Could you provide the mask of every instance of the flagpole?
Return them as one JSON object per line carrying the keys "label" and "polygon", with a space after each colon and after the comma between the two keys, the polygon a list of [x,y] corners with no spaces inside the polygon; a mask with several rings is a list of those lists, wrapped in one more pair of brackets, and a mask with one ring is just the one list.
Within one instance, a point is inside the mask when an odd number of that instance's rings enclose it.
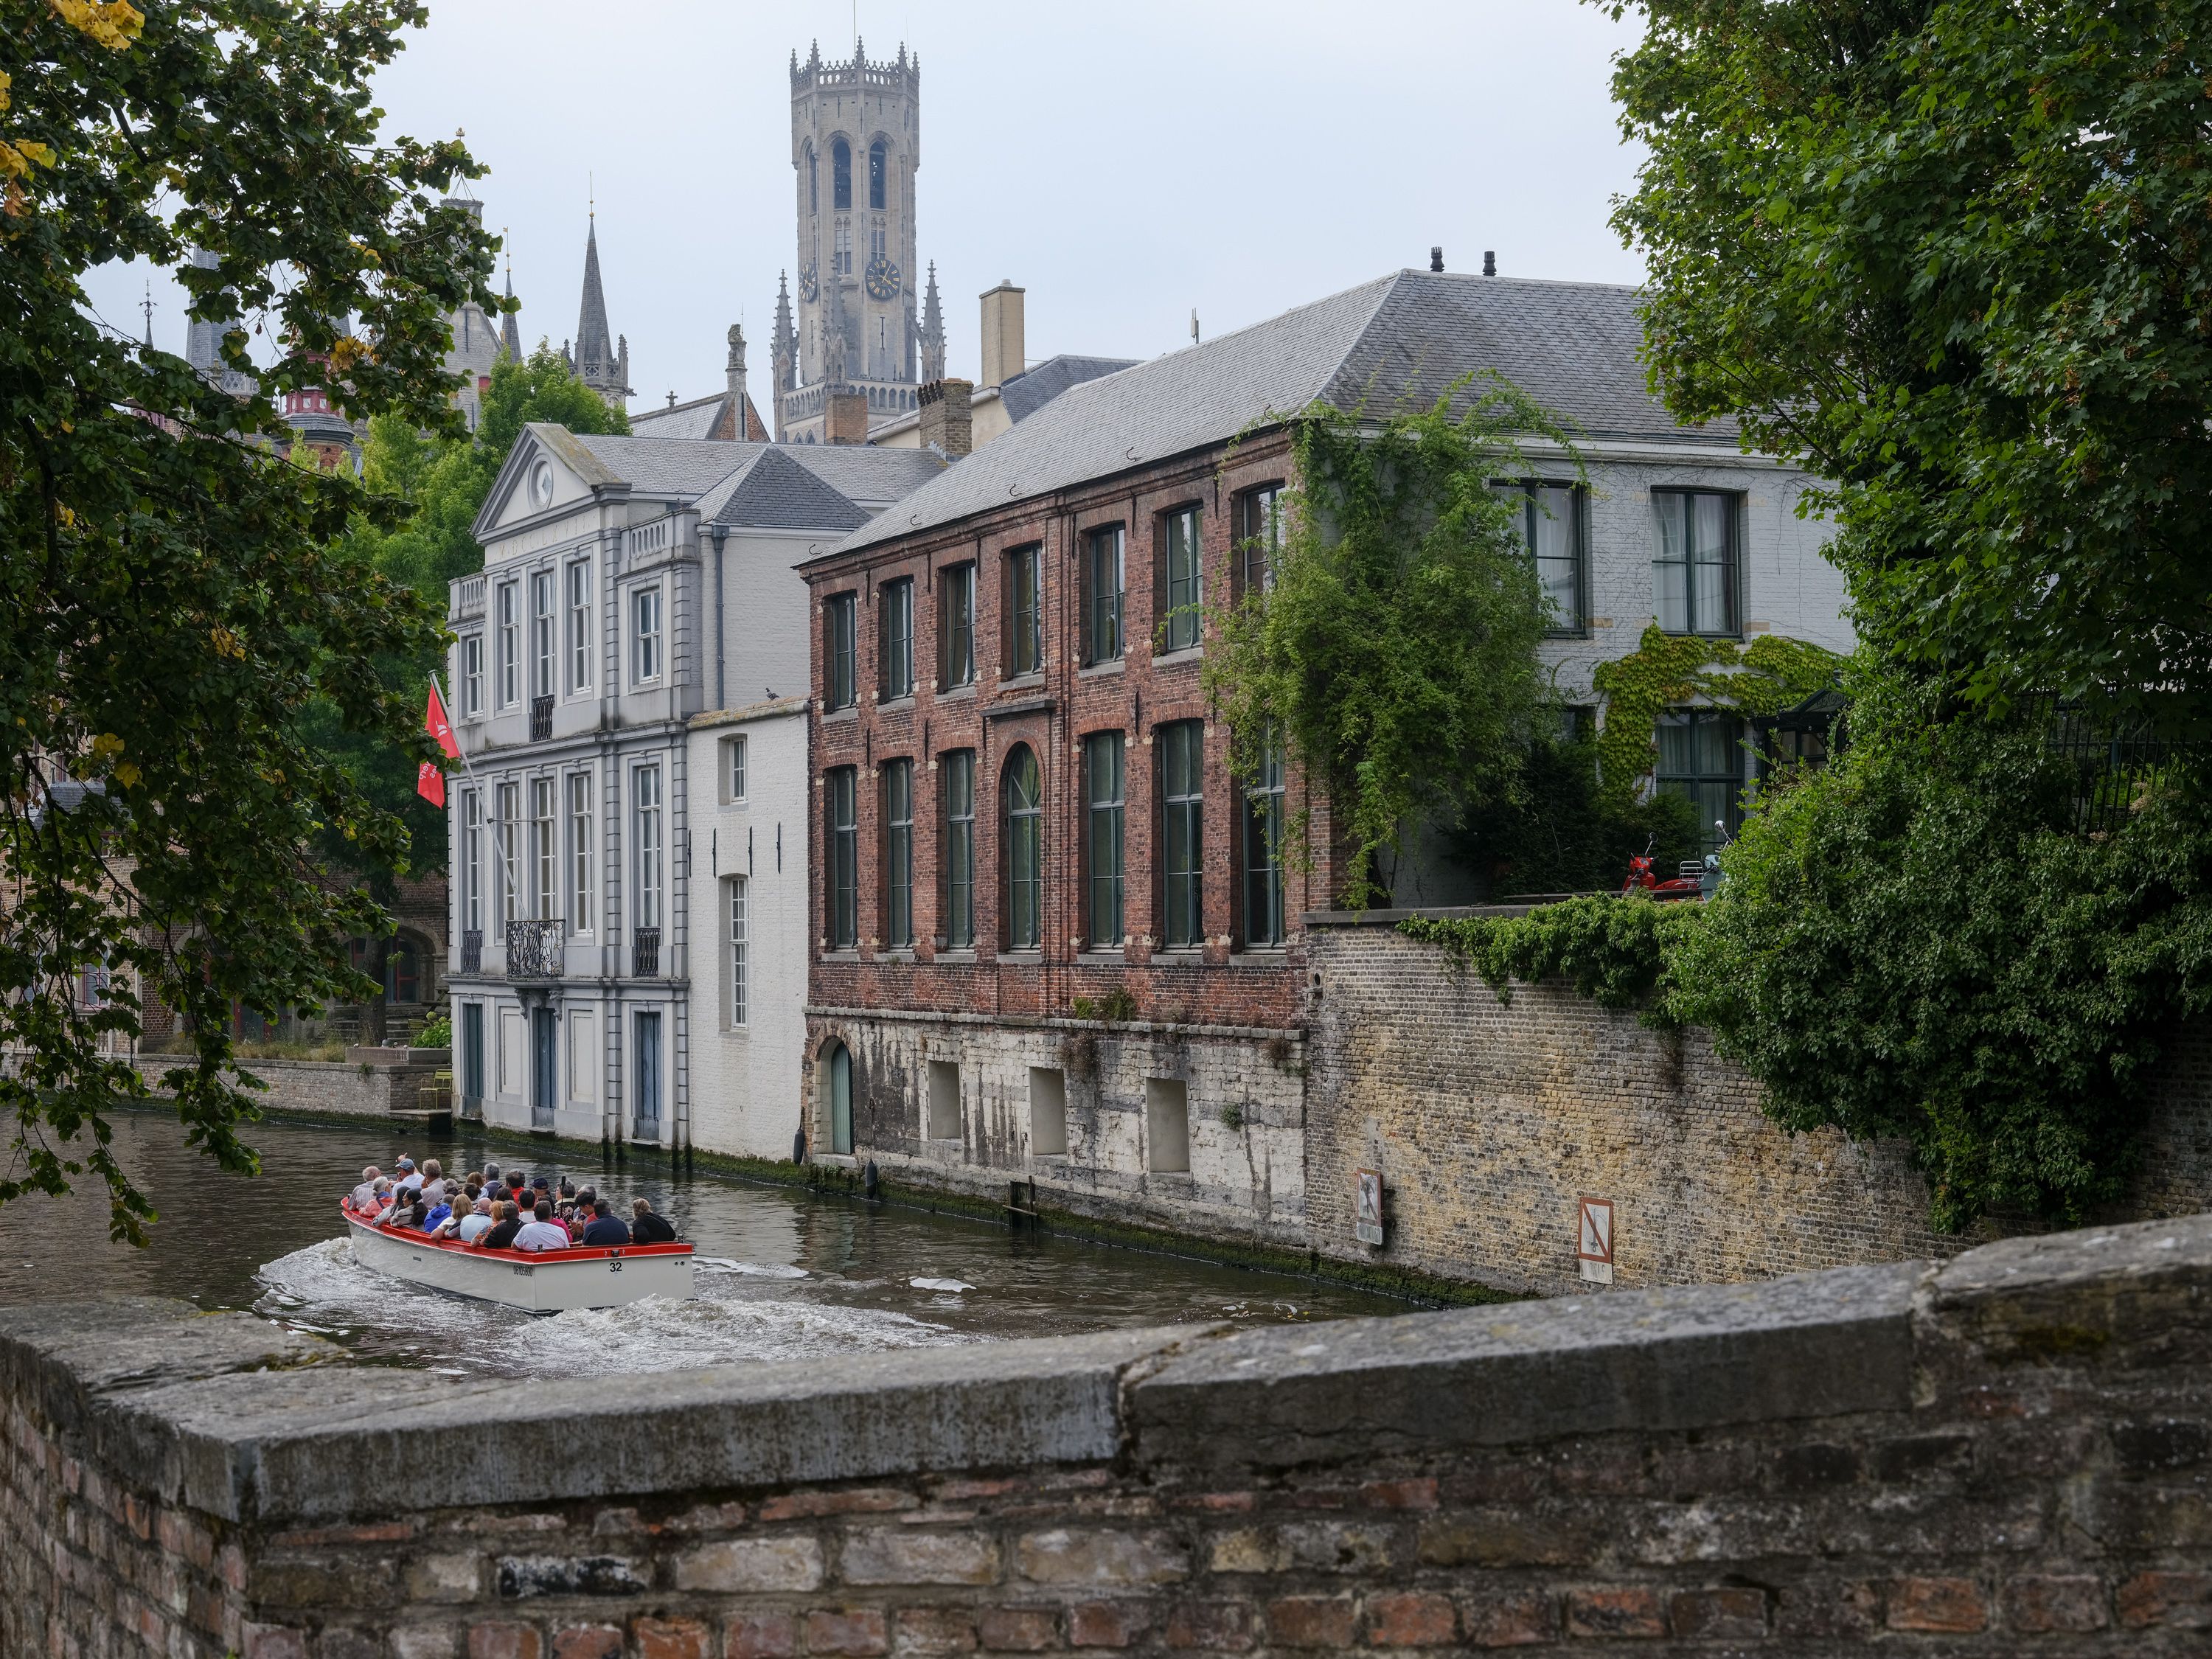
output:
{"label": "flagpole", "polygon": [[[475,773],[458,728],[453,725],[450,702],[435,672],[432,671],[429,677],[432,689],[446,714],[448,729],[452,732],[457,756],[471,781],[481,784],[482,781]],[[511,899],[520,895],[509,829],[505,820],[497,820],[495,838],[498,845],[500,860],[507,880],[507,894]]]}

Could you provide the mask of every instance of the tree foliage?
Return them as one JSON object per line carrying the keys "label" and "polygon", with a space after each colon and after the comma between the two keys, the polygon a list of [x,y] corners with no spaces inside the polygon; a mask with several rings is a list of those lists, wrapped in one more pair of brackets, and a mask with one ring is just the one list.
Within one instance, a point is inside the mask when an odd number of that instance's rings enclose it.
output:
{"label": "tree foliage", "polygon": [[1523,916],[1411,917],[1399,923],[1401,933],[1441,947],[1460,969],[1472,969],[1495,990],[1501,1002],[1510,1002],[1512,982],[1561,978],[1607,1009],[1644,1009],[1653,1024],[1672,1023],[1663,994],[1670,984],[1670,960],[1683,934],[1695,928],[1701,918],[1697,906],[1677,901],[1661,902],[1638,893],[1622,896],[1586,896],[1536,908]]}
{"label": "tree foliage", "polygon": [[[1382,419],[1317,406],[1295,422],[1293,441],[1298,489],[1290,498],[1270,589],[1213,608],[1220,640],[1203,665],[1205,688],[1233,735],[1233,763],[1247,777],[1257,773],[1264,744],[1279,741],[1304,773],[1327,787],[1334,848],[1346,862],[1341,902],[1359,907],[1388,898],[1381,863],[1419,818],[1454,819],[1470,796],[1508,791],[1551,693],[1535,651],[1548,621],[1533,566],[1516,532],[1517,514],[1492,487],[1528,471],[1516,453],[1516,440],[1547,436],[1573,453],[1563,429],[1517,390],[1495,378],[1474,384],[1431,408]],[[1290,827],[1294,851],[1310,856],[1310,821],[1298,814]]]}
{"label": "tree foliage", "polygon": [[2212,0],[1637,0],[1647,32],[1614,79],[1624,130],[1650,156],[1614,223],[1648,262],[1650,359],[1656,382],[1679,416],[1739,417],[1751,445],[1805,460],[1828,478],[1859,628],[1887,661],[1936,682],[1949,698],[2000,705],[2023,688],[2120,703],[2177,730],[2202,732],[2212,710]]}
{"label": "tree foliage", "polygon": [[[106,1113],[149,1091],[123,1054],[155,996],[190,1019],[193,1053],[163,1076],[189,1139],[231,1169],[255,1164],[238,1130],[254,1110],[227,1034],[234,1000],[267,1014],[367,989],[343,962],[346,939],[385,925],[368,896],[326,882],[309,851],[325,830],[379,858],[396,857],[400,827],[303,734],[303,712],[322,701],[343,725],[428,758],[416,708],[380,680],[374,665],[432,649],[438,620],[413,594],[334,550],[354,522],[389,525],[396,508],[350,478],[277,460],[281,393],[324,385],[351,415],[386,413],[430,431],[451,431],[446,317],[466,297],[490,306],[491,245],[466,214],[438,204],[450,179],[480,172],[459,144],[381,139],[368,82],[424,14],[411,0],[215,0],[147,11],[73,0],[0,0],[10,165],[0,225],[0,733],[8,777],[0,796],[0,1037],[19,1058],[0,1079],[15,1152],[0,1197],[64,1190],[88,1168],[107,1188],[115,1234],[140,1241],[151,1209],[112,1155]],[[257,383],[242,402],[210,386],[173,355],[143,348],[93,314],[80,279],[92,267],[140,257],[175,268],[194,246],[216,255],[215,269],[182,269],[196,317],[227,325],[225,357]],[[256,335],[275,358],[247,361]]]}

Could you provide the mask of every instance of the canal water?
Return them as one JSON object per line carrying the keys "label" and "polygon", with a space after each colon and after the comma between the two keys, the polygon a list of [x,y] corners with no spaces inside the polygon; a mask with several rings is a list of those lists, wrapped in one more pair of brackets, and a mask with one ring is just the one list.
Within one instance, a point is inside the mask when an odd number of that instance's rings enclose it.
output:
{"label": "canal water", "polygon": [[[337,1341],[364,1360],[480,1375],[550,1375],[652,1371],[738,1362],[799,1358],[1187,1322],[1278,1322],[1408,1310],[1411,1304],[1304,1280],[1108,1247],[1020,1235],[984,1224],[806,1194],[703,1174],[685,1177],[653,1161],[605,1171],[596,1153],[458,1139],[403,1147],[380,1125],[340,1128],[271,1122],[253,1127],[247,1137],[263,1158],[258,1176],[226,1176],[186,1146],[173,1118],[136,1111],[115,1119],[115,1148],[161,1216],[143,1251],[108,1242],[106,1203],[94,1179],[63,1200],[31,1196],[0,1207],[0,1303],[52,1302],[132,1294],[178,1297],[208,1309],[242,1310]],[[504,1167],[589,1182],[617,1201],[645,1196],[697,1248],[694,1298],[541,1317],[420,1290],[356,1265],[336,1206],[369,1162],[389,1170],[401,1152],[465,1172],[494,1158]]]}

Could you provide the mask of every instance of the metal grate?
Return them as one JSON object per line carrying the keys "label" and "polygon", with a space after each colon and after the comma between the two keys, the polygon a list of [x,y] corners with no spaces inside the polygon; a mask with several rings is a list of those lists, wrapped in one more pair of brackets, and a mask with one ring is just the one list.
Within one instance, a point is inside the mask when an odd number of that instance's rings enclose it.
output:
{"label": "metal grate", "polygon": [[468,974],[481,973],[483,936],[482,929],[469,929],[463,932],[460,957],[460,971]]}
{"label": "metal grate", "polygon": [[534,742],[549,740],[552,734],[552,717],[555,698],[546,694],[532,697],[530,707],[530,739]]}
{"label": "metal grate", "polygon": [[2075,773],[2073,797],[2074,828],[2078,834],[2109,833],[2122,828],[2142,805],[2164,771],[2196,747],[2160,738],[2145,723],[2096,719],[2076,707],[2045,699],[2034,715],[2041,722],[2045,748],[2070,764]]}
{"label": "metal grate", "polygon": [[633,929],[633,975],[641,977],[657,976],[659,972],[659,963],[661,929],[657,927],[640,927]]}
{"label": "metal grate", "polygon": [[507,923],[507,952],[506,977],[510,981],[552,980],[561,977],[565,925],[562,919],[518,920]]}

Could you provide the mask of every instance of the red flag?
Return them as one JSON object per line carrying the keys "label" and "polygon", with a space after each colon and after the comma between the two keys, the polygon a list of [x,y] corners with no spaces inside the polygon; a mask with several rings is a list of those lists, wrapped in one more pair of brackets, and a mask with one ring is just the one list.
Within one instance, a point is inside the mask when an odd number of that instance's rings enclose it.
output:
{"label": "red flag", "polygon": [[445,772],[434,762],[422,762],[418,769],[417,794],[434,805],[442,809],[447,804]]}
{"label": "red flag", "polygon": [[428,689],[425,718],[425,729],[438,743],[443,753],[450,759],[460,758],[460,750],[436,685],[434,680]]}

